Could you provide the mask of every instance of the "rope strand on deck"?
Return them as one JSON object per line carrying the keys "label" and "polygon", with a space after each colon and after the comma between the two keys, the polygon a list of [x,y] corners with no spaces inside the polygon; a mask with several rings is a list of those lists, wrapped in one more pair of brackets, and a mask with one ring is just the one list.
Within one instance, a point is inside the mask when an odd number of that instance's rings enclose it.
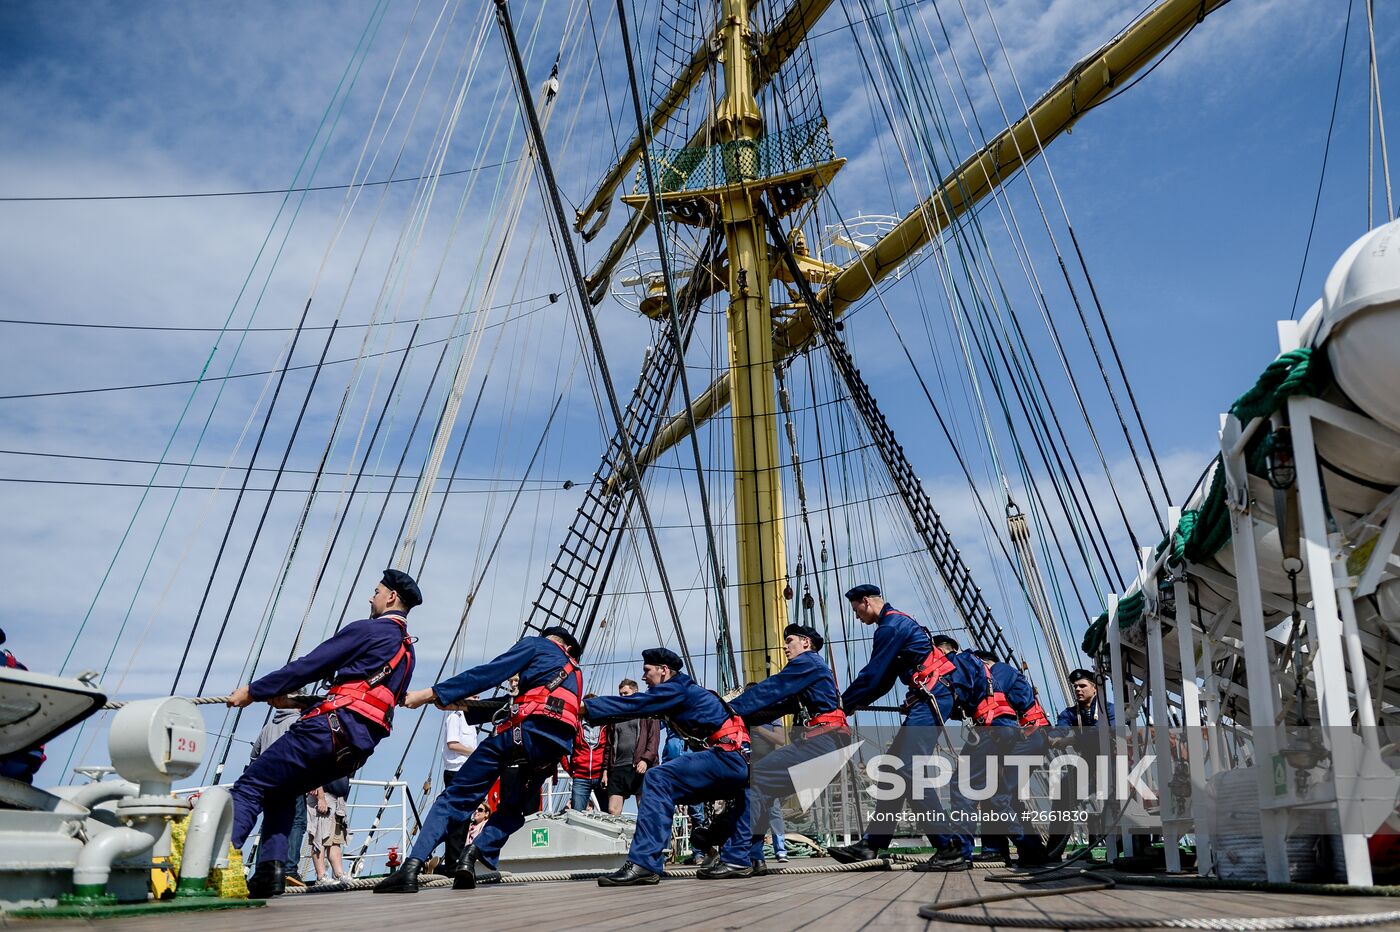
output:
{"label": "rope strand on deck", "polygon": [[[884,857],[848,864],[803,865],[769,869],[769,875],[826,874],[867,871],[908,870],[908,865],[891,863]],[[513,885],[540,882],[584,881],[593,880],[612,872],[607,870],[536,872],[517,874],[503,873],[498,881],[486,881],[487,884]],[[337,886],[328,886],[324,890],[316,887],[286,888],[286,894],[323,892],[327,893],[357,891],[373,888],[382,878],[362,878]],[[700,868],[688,867],[665,871],[665,879],[695,879]],[[454,882],[452,878],[442,877],[419,883],[420,888],[448,887]]]}

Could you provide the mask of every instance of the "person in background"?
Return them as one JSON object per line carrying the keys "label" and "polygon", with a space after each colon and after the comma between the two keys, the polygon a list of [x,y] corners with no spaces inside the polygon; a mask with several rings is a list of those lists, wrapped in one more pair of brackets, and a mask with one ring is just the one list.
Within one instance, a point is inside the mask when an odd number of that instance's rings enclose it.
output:
{"label": "person in background", "polygon": [[490,805],[484,799],[475,809],[466,832],[465,837],[467,844],[472,844],[480,834],[492,812]]}
{"label": "person in background", "polygon": [[1057,718],[1056,725],[1060,727],[1091,727],[1097,725],[1101,708],[1106,707],[1109,727],[1115,726],[1115,711],[1113,702],[1101,704],[1097,702],[1099,692],[1094,675],[1091,671],[1081,668],[1070,672],[1069,679],[1075,698],[1075,703],[1059,712]]}
{"label": "person in background", "polygon": [[[659,763],[659,723],[653,718],[618,720],[608,727],[608,739],[604,746],[603,785],[607,793],[609,815],[620,815],[627,798],[640,795],[645,772]],[[627,697],[638,693],[638,684],[630,679],[623,679],[619,685],[618,696]]]}
{"label": "person in background", "polygon": [[318,886],[347,886],[348,880],[342,863],[342,849],[349,839],[347,801],[350,789],[349,776],[339,778],[307,794],[306,807],[313,862]]}
{"label": "person in background", "polygon": [[[0,756],[0,775],[32,785],[34,776],[46,758],[42,744],[37,746]],[[29,669],[22,663],[7,649],[0,647],[0,666],[11,669],[26,670]],[[5,633],[0,629],[0,645],[5,644]]]}
{"label": "person in background", "polygon": [[781,805],[781,800],[773,799],[768,811],[769,828],[772,838],[775,860],[779,863],[784,863],[788,861],[785,837],[786,828]]}
{"label": "person in background", "polygon": [[[605,727],[580,722],[572,752],[567,761],[567,767],[571,781],[571,793],[570,808],[581,811],[591,808],[594,801],[601,812],[607,808],[602,782],[607,731]],[[595,698],[595,694],[590,692],[584,696],[584,701]]]}
{"label": "person in background", "polygon": [[[464,712],[450,710],[445,717],[443,761],[443,789],[449,785],[476,746],[475,730],[467,723]],[[438,867],[438,873],[447,876],[454,876],[466,843],[469,825],[467,819],[452,824],[444,841],[444,856]]]}

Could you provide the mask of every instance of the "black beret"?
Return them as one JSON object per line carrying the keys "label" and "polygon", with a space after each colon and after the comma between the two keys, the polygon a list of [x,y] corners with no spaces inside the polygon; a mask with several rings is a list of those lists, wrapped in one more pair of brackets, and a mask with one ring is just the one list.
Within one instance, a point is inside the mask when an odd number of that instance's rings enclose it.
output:
{"label": "black beret", "polygon": [[567,629],[562,626],[552,626],[541,631],[541,637],[556,637],[563,641],[567,654],[576,660],[580,658],[582,648],[575,636]]}
{"label": "black beret", "polygon": [[1081,680],[1085,680],[1094,683],[1096,679],[1093,673],[1089,670],[1083,668],[1079,668],[1069,672],[1068,681],[1072,683]]}
{"label": "black beret", "polygon": [[973,655],[982,660],[989,663],[993,663],[998,662],[998,657],[991,651],[983,649],[976,649],[972,651]]}
{"label": "black beret", "polygon": [[645,649],[642,653],[643,663],[655,666],[667,666],[674,672],[681,672],[684,667],[684,662],[679,655],[667,648],[661,647]]}
{"label": "black beret", "polygon": [[948,648],[955,652],[961,650],[959,643],[948,635],[942,634],[937,634],[932,637],[932,645],[948,653]]}
{"label": "black beret", "polygon": [[845,593],[845,598],[849,601],[856,601],[868,597],[877,597],[881,595],[881,591],[879,587],[872,584],[862,584],[854,587]]}
{"label": "black beret", "polygon": [[381,584],[397,593],[400,600],[406,607],[410,609],[423,603],[422,594],[415,580],[408,574],[400,570],[390,568],[385,570],[382,578]]}
{"label": "black beret", "polygon": [[0,628],[0,644],[4,644],[6,641],[6,636],[4,631]]}
{"label": "black beret", "polygon": [[811,650],[820,651],[824,645],[824,638],[814,627],[797,624],[790,624],[784,630],[784,638],[792,635],[808,638],[811,642]]}

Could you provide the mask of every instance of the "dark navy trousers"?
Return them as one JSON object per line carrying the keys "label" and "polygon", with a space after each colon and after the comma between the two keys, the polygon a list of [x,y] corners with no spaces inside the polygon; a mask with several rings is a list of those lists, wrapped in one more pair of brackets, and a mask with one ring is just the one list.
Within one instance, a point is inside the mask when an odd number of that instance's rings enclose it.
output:
{"label": "dark navy trousers", "polygon": [[753,763],[751,773],[748,811],[750,816],[752,842],[751,855],[754,862],[764,858],[763,839],[769,828],[772,803],[797,792],[790,769],[821,756],[835,751],[849,742],[849,734],[832,731],[776,748]]}
{"label": "dark navy trousers", "polygon": [[934,790],[925,787],[923,799],[913,798],[912,775],[917,758],[935,755],[939,738],[952,708],[951,698],[940,696],[937,718],[931,703],[919,702],[910,711],[887,753],[898,758],[901,763],[894,772],[905,782],[905,794],[891,799],[878,799],[864,835],[865,843],[877,850],[888,847],[892,841],[906,802],[918,820],[914,825],[921,826],[933,845],[938,848],[957,847],[965,857],[971,857],[973,850],[972,835],[961,832],[940,833],[927,830],[932,826],[941,824],[942,807]]}
{"label": "dark navy trousers", "polygon": [[[963,753],[967,756],[969,765],[968,784],[971,789],[984,788],[988,780],[995,780],[995,792],[981,804],[984,810],[1005,817],[1000,821],[989,823],[992,829],[982,833],[983,851],[1007,853],[1009,843],[1015,843],[1021,856],[1034,857],[1044,852],[1044,844],[1038,833],[1027,827],[1021,817],[1020,806],[1015,796],[1014,771],[1004,764],[1008,755],[1036,753],[1036,738],[1026,739],[1016,724],[994,725],[977,729],[980,739],[976,744],[964,747]],[[977,804],[962,799],[959,793],[959,800],[968,812],[977,810]],[[989,773],[989,758],[997,758],[996,771]]]}
{"label": "dark navy trousers", "polygon": [[508,838],[524,824],[526,815],[537,807],[541,787],[568,749],[560,740],[527,720],[521,727],[521,744],[516,746],[512,732],[493,735],[480,743],[436,799],[426,815],[409,856],[425,862],[438,844],[445,840],[453,825],[469,818],[481,801],[487,796],[497,779],[501,781],[500,803],[473,843],[481,856],[481,862],[494,869],[501,849]]}
{"label": "dark navy trousers", "polygon": [[658,874],[662,872],[666,853],[670,843],[676,805],[691,805],[718,800],[731,800],[736,808],[734,827],[721,849],[721,860],[736,865],[750,864],[750,809],[748,797],[749,768],[747,756],[736,751],[710,749],[683,755],[648,769],[644,776],[638,804],[637,826],[629,853],[629,860],[645,869]]}
{"label": "dark navy trousers", "polygon": [[[333,741],[328,716],[320,715],[299,720],[251,763],[230,790],[234,802],[233,845],[240,849],[251,833],[260,811],[263,816],[258,861],[279,860],[288,853],[288,836],[298,805],[304,805],[302,798],[305,794],[338,778],[351,775],[368,759],[377,741],[363,736],[364,728],[343,728],[338,739]],[[353,713],[340,711],[342,718]]]}

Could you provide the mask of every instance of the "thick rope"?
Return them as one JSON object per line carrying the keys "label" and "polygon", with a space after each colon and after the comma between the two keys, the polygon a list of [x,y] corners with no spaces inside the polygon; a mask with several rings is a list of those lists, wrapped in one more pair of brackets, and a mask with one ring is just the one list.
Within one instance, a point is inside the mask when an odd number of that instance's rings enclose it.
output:
{"label": "thick rope", "polygon": [[[892,864],[884,857],[848,864],[799,865],[768,869],[768,875],[795,875],[828,874],[869,871],[909,870],[909,866],[904,864]],[[593,870],[516,873],[502,872],[499,880],[480,882],[484,885],[510,885],[545,882],[582,881],[593,880],[612,872],[604,869]],[[339,885],[287,887],[286,894],[347,892],[371,889],[383,878],[360,878]],[[662,875],[666,879],[697,879],[698,867],[686,867],[668,870]],[[419,883],[420,889],[447,887],[453,883],[452,878],[436,877]]]}
{"label": "thick rope", "polygon": [[[230,696],[224,695],[222,696],[180,697],[170,697],[174,698],[183,698],[195,705],[225,705]],[[143,700],[122,700],[106,702],[101,708],[103,711],[120,709],[134,701],[145,701]]]}

